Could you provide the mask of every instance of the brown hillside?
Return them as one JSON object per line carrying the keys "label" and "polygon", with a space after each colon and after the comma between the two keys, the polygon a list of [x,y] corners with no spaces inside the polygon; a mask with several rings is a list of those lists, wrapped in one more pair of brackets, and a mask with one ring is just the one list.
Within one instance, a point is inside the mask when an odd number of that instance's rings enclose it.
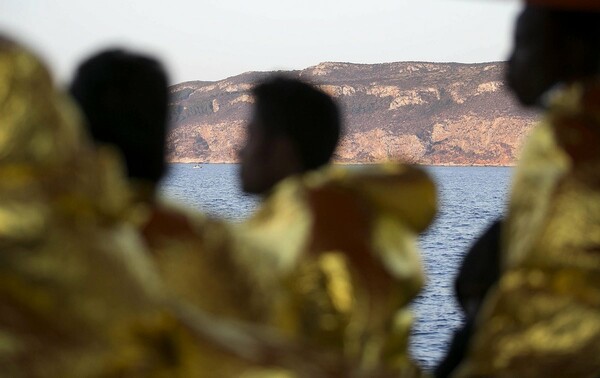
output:
{"label": "brown hillside", "polygon": [[[286,73],[314,83],[338,99],[345,116],[345,135],[336,155],[337,162],[352,163],[380,162],[392,158],[400,158],[413,162],[435,165],[509,165],[513,163],[524,137],[534,123],[535,115],[520,108],[505,90],[502,80],[504,63],[489,63],[475,64],[402,62],[381,64],[324,63],[299,71]],[[171,87],[171,129],[168,139],[168,159],[174,162],[234,162],[241,143],[251,101],[249,90],[253,84],[270,74],[251,72],[216,82],[186,82]]]}

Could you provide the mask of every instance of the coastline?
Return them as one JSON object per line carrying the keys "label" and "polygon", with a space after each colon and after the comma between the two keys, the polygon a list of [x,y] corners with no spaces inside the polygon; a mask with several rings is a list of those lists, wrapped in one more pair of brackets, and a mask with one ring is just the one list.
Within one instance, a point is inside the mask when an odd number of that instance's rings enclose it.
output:
{"label": "coastline", "polygon": [[[509,164],[481,164],[475,163],[471,164],[447,163],[441,163],[437,164],[414,162],[406,162],[409,164],[420,166],[443,167],[501,167],[512,168],[516,166],[516,162]],[[172,160],[167,160],[167,164],[185,164],[216,165],[233,165],[240,163],[237,161],[214,161],[208,162],[200,160],[188,159],[176,159]],[[375,162],[371,161],[365,162],[360,161],[346,162],[334,162],[331,164],[338,165],[373,165],[386,163],[386,161],[379,161]]]}

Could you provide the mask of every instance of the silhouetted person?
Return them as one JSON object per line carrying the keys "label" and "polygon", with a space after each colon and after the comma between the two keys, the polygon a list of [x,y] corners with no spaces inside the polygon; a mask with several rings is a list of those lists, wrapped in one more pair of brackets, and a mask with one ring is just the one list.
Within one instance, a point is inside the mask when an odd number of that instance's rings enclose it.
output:
{"label": "silhouetted person", "polygon": [[[232,297],[224,292],[227,286],[220,284],[232,278],[226,276],[227,268],[218,269],[219,263],[214,255],[227,256],[216,251],[222,249],[226,239],[220,223],[209,219],[200,214],[162,202],[157,197],[157,185],[166,169],[164,152],[167,126],[168,95],[167,76],[160,63],[153,58],[120,50],[109,50],[92,56],[80,66],[71,85],[71,92],[85,114],[91,135],[98,146],[113,145],[124,158],[129,178],[129,188],[132,195],[129,211],[127,215],[142,234],[167,285],[177,295],[189,299],[204,310],[221,315],[234,310],[235,305],[225,299]],[[200,290],[201,286],[211,286],[211,293]],[[237,290],[242,291],[244,285],[240,284]],[[203,268],[214,272],[209,275]]]}
{"label": "silhouetted person", "polygon": [[303,173],[323,167],[330,161],[340,137],[340,116],[336,104],[329,96],[312,86],[298,80],[282,77],[274,77],[256,86],[252,91],[255,101],[251,118],[247,128],[246,144],[240,153],[241,170],[240,175],[243,190],[248,193],[265,195],[281,180],[292,175]]}
{"label": "silhouetted person", "polygon": [[548,96],[556,86],[563,86],[595,80],[599,74],[600,52],[598,48],[600,44],[600,27],[598,23],[600,10],[586,12],[570,10],[568,4],[562,7],[567,9],[538,6],[527,6],[518,18],[514,38],[514,47],[508,62],[506,80],[509,87],[524,106],[548,108]]}
{"label": "silhouetted person", "polygon": [[133,199],[132,214],[145,214],[145,218],[134,215],[150,245],[161,244],[166,239],[174,239],[190,237],[194,233],[187,214],[157,201],[157,186],[166,170],[165,151],[168,111],[168,77],[161,64],[155,58],[116,49],[102,52],[91,57],[80,65],[70,87],[70,92],[84,113],[89,131],[93,139],[99,146],[112,145],[123,156]]}
{"label": "silhouetted person", "polygon": [[[546,108],[545,117],[529,136],[516,169],[507,217],[502,226],[501,273],[498,283],[489,292],[476,322],[466,357],[455,377],[532,377],[561,376],[596,377],[600,372],[600,259],[597,234],[600,227],[600,76],[600,3],[575,1],[525,7],[517,22],[514,48],[508,66],[507,82],[523,105]],[[577,5],[580,10],[569,10]]]}
{"label": "silhouetted person", "polygon": [[496,220],[472,246],[464,257],[455,281],[455,293],[464,315],[464,323],[454,335],[445,357],[434,371],[437,378],[448,377],[461,362],[466,353],[476,317],[489,290],[496,284],[500,274],[500,252],[501,220]]}
{"label": "silhouetted person", "polygon": [[428,226],[436,212],[435,185],[421,168],[395,163],[361,169],[350,169],[328,165],[340,136],[340,116],[334,100],[317,88],[296,79],[274,76],[253,88],[254,102],[244,147],[240,153],[242,186],[245,192],[261,195],[263,200],[258,210],[238,227],[238,247],[250,269],[246,276],[256,276],[254,286],[270,289],[260,298],[265,304],[265,323],[283,332],[289,338],[320,347],[336,356],[343,356],[336,376],[373,376],[385,372],[392,376],[419,377],[419,370],[408,355],[408,340],[412,323],[407,304],[421,291],[423,279],[415,237]]}
{"label": "silhouetted person", "polygon": [[[0,36],[0,66],[2,89],[0,93],[0,206],[1,210],[0,245],[0,328],[3,346],[0,350],[0,375],[4,377],[206,377],[205,351],[200,345],[198,334],[188,326],[199,322],[191,320],[183,325],[177,308],[164,300],[158,278],[137,233],[120,216],[128,206],[121,169],[111,170],[112,186],[104,181],[106,167],[98,149],[91,148],[71,101],[52,85],[51,76],[43,64],[24,48]],[[228,332],[226,340],[231,343],[232,332]]]}

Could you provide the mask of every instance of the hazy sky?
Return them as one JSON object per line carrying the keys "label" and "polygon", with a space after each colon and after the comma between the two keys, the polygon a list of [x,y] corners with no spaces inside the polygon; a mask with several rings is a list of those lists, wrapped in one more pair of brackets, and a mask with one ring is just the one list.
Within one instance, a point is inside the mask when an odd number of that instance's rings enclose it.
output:
{"label": "hazy sky", "polygon": [[375,63],[414,60],[444,62],[479,62],[504,60],[510,46],[512,26],[520,4],[515,0],[197,0],[0,0],[0,31],[28,44],[44,57],[61,80],[67,80],[79,61],[100,48],[121,46],[155,54],[163,61],[170,72],[173,83],[189,80],[217,80],[248,71],[280,69],[300,69],[325,61],[337,61],[361,63]]}

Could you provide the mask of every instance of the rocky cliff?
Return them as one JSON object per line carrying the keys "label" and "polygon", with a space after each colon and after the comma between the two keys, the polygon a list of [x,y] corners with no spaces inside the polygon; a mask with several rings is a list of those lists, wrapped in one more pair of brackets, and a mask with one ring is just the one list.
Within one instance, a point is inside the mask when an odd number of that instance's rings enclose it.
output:
{"label": "rocky cliff", "polygon": [[[315,83],[338,100],[345,116],[345,133],[336,155],[336,161],[346,163],[366,163],[397,159],[432,165],[509,165],[514,162],[524,137],[533,125],[536,115],[520,108],[507,92],[502,81],[504,63],[465,64],[401,62],[397,63],[375,64],[325,63],[299,71],[292,71],[287,74]],[[253,84],[270,74],[250,72],[216,82],[186,82],[172,86],[170,107],[171,127],[168,139],[168,159],[173,162],[234,162],[244,134],[244,127],[252,100],[249,91]]]}

